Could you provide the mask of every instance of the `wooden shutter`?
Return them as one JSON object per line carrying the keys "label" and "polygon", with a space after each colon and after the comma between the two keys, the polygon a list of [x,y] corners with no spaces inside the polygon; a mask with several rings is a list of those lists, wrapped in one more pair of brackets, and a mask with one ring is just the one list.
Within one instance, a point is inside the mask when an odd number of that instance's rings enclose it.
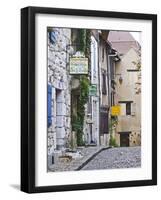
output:
{"label": "wooden shutter", "polygon": [[131,115],[131,102],[127,102],[126,105],[126,115]]}
{"label": "wooden shutter", "polygon": [[101,107],[100,110],[100,135],[107,134],[109,133],[109,127],[108,124],[109,126],[108,121],[108,112],[107,108]]}
{"label": "wooden shutter", "polygon": [[121,109],[121,115],[124,116],[126,115],[126,104],[124,103],[120,103]]}
{"label": "wooden shutter", "polygon": [[49,33],[49,39],[52,44],[56,43],[56,32],[54,31],[50,32]]}
{"label": "wooden shutter", "polygon": [[131,115],[134,116],[135,116],[136,112],[136,103],[131,103]]}
{"label": "wooden shutter", "polygon": [[107,94],[106,83],[106,76],[104,72],[102,75],[102,94],[106,95]]}

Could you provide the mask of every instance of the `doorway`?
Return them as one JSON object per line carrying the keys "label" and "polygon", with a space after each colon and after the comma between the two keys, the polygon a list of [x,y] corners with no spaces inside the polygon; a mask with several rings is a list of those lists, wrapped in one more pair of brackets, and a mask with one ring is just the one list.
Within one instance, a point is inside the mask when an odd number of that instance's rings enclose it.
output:
{"label": "doorway", "polygon": [[62,143],[62,138],[63,140],[62,136],[61,131],[62,126],[61,128],[62,116],[63,118],[62,113],[62,90],[56,89],[55,92],[56,105],[55,109],[56,119],[55,123],[56,122],[55,126],[56,130],[56,149],[58,150],[62,148],[63,144]]}
{"label": "doorway", "polygon": [[129,147],[129,136],[131,132],[120,132],[120,146],[123,147]]}

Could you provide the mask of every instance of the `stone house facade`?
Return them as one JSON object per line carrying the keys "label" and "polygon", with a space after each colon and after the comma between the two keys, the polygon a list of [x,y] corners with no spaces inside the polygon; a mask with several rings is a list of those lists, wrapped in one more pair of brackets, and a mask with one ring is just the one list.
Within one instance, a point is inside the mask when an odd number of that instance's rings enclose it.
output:
{"label": "stone house facade", "polygon": [[121,116],[118,116],[117,134],[116,135],[117,140],[118,144],[123,145],[129,144],[129,146],[136,146],[141,145],[141,92],[140,88],[141,84],[141,73],[137,68],[135,64],[133,64],[133,61],[136,62],[140,59],[136,51],[132,48],[131,48],[122,59],[116,66],[116,73],[121,74],[122,74],[122,80],[123,78],[121,85],[117,79],[116,83],[116,102],[121,106],[121,110],[122,110]]}
{"label": "stone house facade", "polygon": [[135,40],[129,32],[125,32],[113,31],[109,37],[110,41],[117,51],[119,51],[121,59],[120,61],[116,63],[115,68],[115,97],[114,95],[115,100],[115,104],[121,106],[121,115],[118,116],[118,124],[116,125],[116,129],[115,133],[116,143],[120,146],[137,146],[141,145],[141,68],[141,60],[140,45]]}
{"label": "stone house facade", "polygon": [[98,55],[98,31],[96,30],[92,30],[91,33],[91,37],[90,56],[90,84],[96,86],[96,95],[92,96],[89,96],[89,98],[88,102],[86,106],[86,113],[85,122],[84,135],[86,144],[91,145],[99,145],[99,123],[99,74]]}
{"label": "stone house facade", "polygon": [[109,72],[108,51],[109,46],[108,45],[107,40],[109,32],[110,31],[100,31],[99,38],[99,70],[100,92],[100,144],[102,145],[109,146],[109,141],[110,137],[108,125],[109,121],[110,98],[109,99],[110,95],[109,75]]}
{"label": "stone house facade", "polygon": [[49,158],[54,151],[55,150],[61,150],[68,145],[68,141],[69,135],[71,131],[71,121],[70,117],[71,109],[70,96],[71,86],[70,82],[71,78],[68,71],[69,56],[70,52],[68,52],[68,46],[71,42],[71,29],[57,28],[53,28],[48,30],[48,88],[50,88],[51,96],[51,109],[51,116],[48,116],[51,118],[51,122],[48,126],[48,154]]}

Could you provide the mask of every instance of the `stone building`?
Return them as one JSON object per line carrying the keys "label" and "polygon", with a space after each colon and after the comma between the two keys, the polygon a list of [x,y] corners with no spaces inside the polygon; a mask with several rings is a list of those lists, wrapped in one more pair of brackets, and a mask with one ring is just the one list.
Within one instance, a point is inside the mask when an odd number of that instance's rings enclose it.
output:
{"label": "stone building", "polygon": [[70,117],[71,109],[70,97],[71,87],[70,80],[71,78],[69,74],[68,69],[69,57],[70,53],[68,50],[68,46],[71,42],[71,29],[57,28],[49,28],[48,31],[48,162],[51,163],[51,156],[54,152],[54,150],[61,150],[67,146],[69,135],[71,131],[71,121]]}
{"label": "stone building", "polygon": [[[75,125],[74,118],[78,115],[80,92],[80,80],[83,75],[75,74],[70,74],[70,62],[71,58],[79,58],[84,57],[83,53],[79,52],[79,45],[77,39],[79,36],[79,29],[55,28],[48,28],[48,166],[54,163],[54,157],[59,154],[59,155],[67,149],[71,149],[75,150],[77,146],[77,133],[72,126]],[[98,43],[96,35],[97,31],[93,31],[93,34],[91,34],[91,39],[89,61],[88,71],[86,75],[86,79],[89,80],[89,85],[96,85],[97,90],[95,95],[87,97],[89,98],[85,106],[85,112],[83,130],[82,141],[84,145],[99,145],[99,86],[98,53]]]}
{"label": "stone building", "polygon": [[129,50],[132,47],[137,50],[140,49],[140,45],[133,37],[128,31],[111,31],[109,32],[108,41],[112,43],[112,48],[117,50],[119,52],[120,56],[122,56],[126,54]]}
{"label": "stone building", "polygon": [[85,141],[87,145],[98,145],[100,144],[99,137],[99,96],[99,74],[98,55],[98,44],[99,40],[98,39],[99,35],[97,30],[91,30],[91,36],[90,55],[90,69],[89,67],[90,73],[90,85],[95,87],[96,88],[96,92],[93,93],[96,93],[90,96],[88,102],[86,106],[86,114],[84,134],[85,134]]}
{"label": "stone building", "polygon": [[110,137],[108,123],[109,125],[109,120],[110,98],[110,91],[109,86],[110,88],[109,81],[109,72],[108,53],[109,53],[108,50],[109,47],[107,41],[109,31],[105,31],[101,30],[99,34],[99,67],[100,85],[100,144],[103,145],[109,145],[109,141]]}
{"label": "stone building", "polygon": [[[91,130],[91,136],[93,141],[97,145],[110,146],[110,134],[109,125],[111,116],[110,115],[110,109],[114,102],[114,97],[113,84],[115,64],[119,59],[117,53],[112,47],[108,40],[109,30],[92,30],[91,43],[91,63],[90,68],[91,80],[91,84],[95,84],[97,87],[97,94],[89,99],[87,107],[90,112],[87,112],[87,116],[90,115],[92,124],[86,124],[86,130],[84,131],[86,136]],[[88,140],[92,141],[91,140],[90,136]]]}
{"label": "stone building", "polygon": [[115,132],[116,143],[120,146],[136,146],[141,145],[141,60],[140,47],[139,43],[135,40],[129,32],[117,31],[110,31],[108,39],[111,43],[113,48],[115,48],[119,53],[121,58],[119,62],[116,63],[115,70],[115,105],[121,105],[121,115],[118,116],[118,123],[116,126],[116,134]]}

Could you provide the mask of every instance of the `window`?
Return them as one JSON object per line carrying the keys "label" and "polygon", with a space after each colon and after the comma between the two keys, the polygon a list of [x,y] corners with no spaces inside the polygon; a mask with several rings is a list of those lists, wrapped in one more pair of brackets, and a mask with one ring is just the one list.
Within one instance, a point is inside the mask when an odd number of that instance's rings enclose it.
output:
{"label": "window", "polygon": [[104,72],[102,75],[102,94],[106,95],[107,94],[106,83],[106,74]]}
{"label": "window", "polygon": [[56,31],[53,31],[49,32],[49,39],[52,44],[55,44],[57,39],[57,35]]}
{"label": "window", "polygon": [[121,115],[132,115],[132,105],[133,101],[119,101],[119,103],[121,107]]}
{"label": "window", "polygon": [[52,86],[48,84],[48,88],[47,103],[47,111],[48,119],[47,123],[48,121],[47,125],[48,123],[48,129],[52,124],[52,113],[51,108],[52,110],[51,106],[52,108]]}
{"label": "window", "polygon": [[131,115],[131,102],[127,102],[129,103],[126,103],[126,115]]}
{"label": "window", "polygon": [[109,113],[107,107],[105,107],[101,106],[100,109],[100,135],[109,134],[109,122],[108,124]]}
{"label": "window", "polygon": [[114,92],[112,90],[111,95],[111,106],[114,106],[115,105],[114,98]]}
{"label": "window", "polygon": [[104,46],[102,49],[102,63],[104,60]]}
{"label": "window", "polygon": [[88,105],[87,103],[88,107],[87,105],[87,111],[90,116],[92,113],[92,107],[91,96],[88,101]]}

